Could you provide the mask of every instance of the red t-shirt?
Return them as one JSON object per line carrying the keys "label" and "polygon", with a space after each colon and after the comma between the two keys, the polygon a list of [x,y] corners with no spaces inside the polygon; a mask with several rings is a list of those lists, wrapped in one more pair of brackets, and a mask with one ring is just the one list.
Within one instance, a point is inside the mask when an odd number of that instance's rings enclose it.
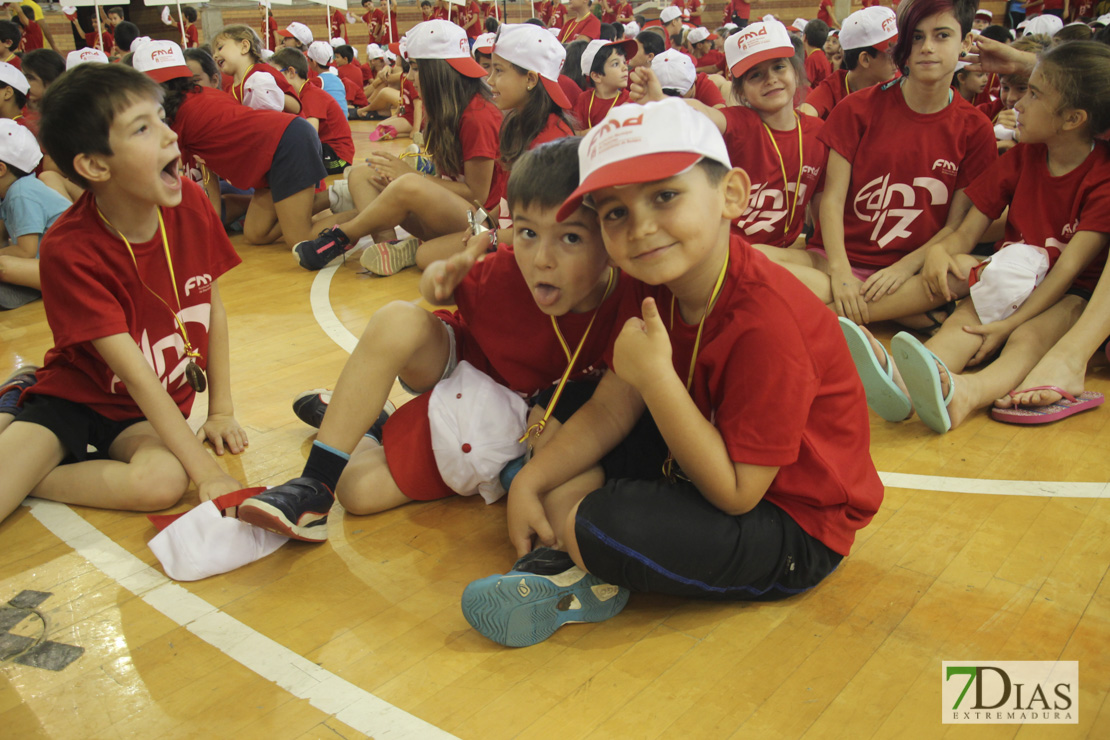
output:
{"label": "red t-shirt", "polygon": [[976,108],[980,111],[993,123],[1004,108],[1004,102],[1000,99],[995,99],[983,104],[977,105]]}
{"label": "red t-shirt", "polygon": [[[368,103],[361,81],[357,83],[348,77],[339,76],[344,88],[346,101],[358,107],[366,106]],[[361,79],[361,73],[359,70],[359,76]],[[349,64],[343,66],[354,66]]]}
{"label": "red t-shirt", "polygon": [[688,12],[688,19],[690,24],[694,27],[698,27],[702,25],[702,22],[700,12],[703,6],[702,0],[686,0],[685,8]]}
{"label": "red t-shirt", "polygon": [[[1047,149],[1043,143],[1017,144],[989,167],[967,187],[966,193],[976,207],[993,220],[1009,205],[1004,238],[999,247],[1011,243],[1025,243],[1046,248],[1049,253],[1051,268],[1076,232],[1084,231],[1110,233],[1110,143],[1098,141],[1094,149],[1078,167],[1063,176],[1051,176],[1047,164]],[[1093,291],[1103,271],[1106,255],[1105,247],[1075,280],[1075,285]]]}
{"label": "red t-shirt", "polygon": [[[456,355],[523,396],[529,397],[557,383],[567,366],[567,358],[553,328],[551,317],[540,311],[516,263],[511,246],[500,245],[498,250],[473,266],[455,290],[456,312],[442,310],[435,313],[455,326]],[[633,281],[621,275],[612,294],[602,302],[570,378],[576,380],[600,377],[601,360],[610,341],[621,298]],[[571,348],[576,348],[593,316],[592,312],[568,313],[556,319],[564,339]],[[521,337],[529,340],[522,344]]]}
{"label": "red t-shirt", "polygon": [[702,73],[698,73],[695,78],[694,91],[694,98],[705,105],[712,107],[720,105],[724,105],[725,102],[719,88],[709,80],[706,74]]}
{"label": "red t-shirt", "polygon": [[600,38],[600,32],[601,20],[589,12],[584,19],[578,20],[566,18],[560,32],[559,38],[562,43],[567,44],[577,39],[578,36],[584,36],[588,39],[595,40]]}
{"label": "red t-shirt", "polygon": [[817,19],[824,21],[830,28],[835,28],[830,11],[833,7],[833,0],[820,0],[817,16]]}
{"label": "red t-shirt", "polygon": [[317,87],[306,82],[301,89],[301,117],[318,119],[318,132],[321,143],[329,145],[337,155],[348,162],[352,162],[355,154],[351,129],[346,114],[332,95]]}
{"label": "red t-shirt", "polygon": [[480,8],[480,17],[484,24],[484,19],[488,17],[496,17],[499,15],[497,3],[495,2],[482,2],[479,4]]}
{"label": "red t-shirt", "polygon": [[413,83],[403,74],[401,81],[400,109],[399,115],[407,121],[410,125],[414,125],[414,102],[419,99],[419,95]]}
{"label": "red t-shirt", "polygon": [[199,33],[195,24],[190,24],[185,27],[186,44],[187,48],[195,48],[199,46]]}
{"label": "red t-shirt", "polygon": [[440,19],[447,20],[449,13],[454,17],[454,12],[453,14],[447,6],[442,8],[437,6],[433,8],[432,19]]}
{"label": "red t-shirt", "polygon": [[22,28],[22,47],[24,52],[28,52],[34,50],[43,48],[43,32],[37,21],[29,20],[27,26]]}
{"label": "red t-shirt", "polygon": [[345,13],[336,8],[330,17],[329,30],[330,34],[329,38],[343,38],[345,42],[348,41],[346,29],[347,22]]}
{"label": "red t-shirt", "polygon": [[355,85],[361,90],[364,85],[364,76],[362,68],[356,62],[352,62],[337,66],[337,72],[340,78],[348,80]]}
{"label": "red t-shirt", "polygon": [[806,98],[805,103],[813,107],[821,119],[827,119],[829,114],[837,104],[849,94],[846,78],[848,71],[839,69],[827,76],[810,92]]}
{"label": "red t-shirt", "polygon": [[594,89],[581,92],[574,107],[574,115],[579,124],[581,130],[587,130],[600,123],[613,108],[628,102],[629,94],[627,89],[621,91],[615,98],[607,99],[597,98]]}
{"label": "red t-shirt", "polygon": [[746,20],[750,18],[751,7],[750,3],[743,0],[731,0],[725,4],[722,25],[732,22],[734,16]]}
{"label": "red t-shirt", "polygon": [[[472,39],[476,38],[483,33],[483,17],[477,0],[469,0],[463,12],[466,17],[470,17],[472,20],[465,28],[468,38]],[[465,18],[459,19],[465,22]]]}
{"label": "red t-shirt", "polygon": [[380,32],[380,44],[385,44],[397,42],[402,37],[398,30],[398,14],[389,7],[386,22],[384,22]]}
{"label": "red t-shirt", "polygon": [[564,74],[560,74],[558,80],[560,87],[566,95],[573,111],[573,109],[582,93],[582,89],[569,77]]}
{"label": "red t-shirt", "polygon": [[[566,6],[561,3],[555,4],[549,16],[547,24],[549,28],[557,28],[562,29],[566,21]],[[560,36],[562,35],[560,31]]]}
{"label": "red t-shirt", "polygon": [[[867,525],[881,504],[884,490],[871,459],[869,448],[870,427],[864,392],[834,315],[798,280],[733,235],[730,256],[725,285],[704,324],[690,394],[702,415],[718,429],[732,462],[781,468],[763,498],[787,512],[806,532],[843,556],[849,553],[857,530]],[[654,297],[665,323],[669,323],[672,295],[666,286],[652,286],[633,281],[615,326],[618,332],[628,317],[640,317],[643,298]],[[684,323],[677,309],[669,332],[674,369],[681,379],[687,377],[699,325]]]}
{"label": "red t-shirt", "polygon": [[543,0],[542,2],[535,4],[536,19],[537,18],[545,23],[543,24],[550,26],[549,20],[550,21],[553,5],[552,0]]}
{"label": "red t-shirt", "polygon": [[822,49],[816,49],[807,56],[805,62],[805,73],[810,82],[810,87],[814,88],[833,72],[831,65]]}
{"label": "red t-shirt", "polygon": [[55,341],[37,375],[38,382],[24,394],[52,396],[79,403],[108,418],[120,421],[144,416],[122,382],[94,349],[91,340],[124,333],[130,334],[184,416],[189,414],[196,394],[183,377],[187,363],[180,334],[170,310],[141,283],[138,275],[160,298],[178,311],[192,345],[202,355],[196,364],[205,369],[209,358],[210,294],[212,283],[240,261],[204,191],[189,180],[182,180],[182,204],[162,211],[177,287],[172,286],[160,232],[147,242],[131,244],[139,272],[118,234],[100,219],[92,192],[87,192],[54,222],[42,239],[40,254],[44,308]]}
{"label": "red t-shirt", "polygon": [[[724,138],[732,165],[745,170],[751,180],[751,189],[746,210],[733,226],[751,242],[786,248],[796,240],[804,224],[806,205],[821,188],[829,149],[818,137],[824,122],[809,116],[799,115],[802,138],[802,173],[799,181],[798,129],[771,132],[782,156],[781,160],[760,117],[749,107],[735,106],[721,109],[727,123]],[[783,182],[784,165],[787,181]]]}
{"label": "red t-shirt", "polygon": [[602,0],[601,6],[602,10],[600,19],[603,24],[615,24],[617,16],[618,4],[616,0]]}
{"label": "red t-shirt", "polygon": [[881,4],[880,0],[862,0],[862,6],[864,8],[877,6]]}
{"label": "red t-shirt", "polygon": [[276,51],[276,38],[278,30],[276,19],[271,15],[268,19],[269,33],[268,40],[266,34],[267,24],[265,20],[260,26],[260,38],[265,46],[271,51]]}
{"label": "red t-shirt", "polygon": [[182,153],[200,157],[211,170],[241,189],[268,187],[267,177],[278,144],[290,122],[295,118],[292,114],[276,111],[255,110],[236,102],[232,97],[220,91],[209,88],[200,88],[199,92],[188,94],[180,106],[171,127],[179,137],[178,143]]}
{"label": "red t-shirt", "polygon": [[544,143],[575,135],[573,131],[567,124],[560,115],[553,113],[550,114],[544,127],[533,139],[528,148],[530,150]]}
{"label": "red t-shirt", "polygon": [[[986,118],[956,94],[944,110],[923,116],[907,107],[898,80],[849,94],[830,114],[819,139],[853,164],[844,215],[844,238],[849,260],[854,265],[870,268],[885,268],[931,239],[945,224],[953,196],[998,157],[993,130]],[[812,243],[823,248],[820,223]]]}
{"label": "red t-shirt", "polygon": [[260,62],[250,66],[245,74],[241,83],[235,85],[234,77],[226,75],[222,77],[225,92],[231,95],[237,102],[242,102],[244,95],[245,83],[252,76],[256,74],[269,74],[274,80],[276,85],[282,92],[299,100],[299,94],[282,74],[269,64]]}
{"label": "red t-shirt", "polygon": [[714,49],[710,49],[706,54],[699,58],[697,57],[693,58],[696,69],[711,66],[719,73],[724,73],[726,66],[726,60],[723,53]]}
{"label": "red t-shirt", "polygon": [[[98,45],[98,37],[96,31],[91,31],[85,34],[85,38],[86,46],[101,49],[106,54],[110,53],[114,46],[114,38],[112,33],[103,26],[99,39],[100,41]],[[14,60],[6,60],[10,63],[18,67],[19,66]]]}
{"label": "red t-shirt", "polygon": [[458,134],[462,152],[461,161],[465,162],[474,158],[487,158],[495,161],[489,192],[483,206],[488,213],[498,205],[505,192],[507,176],[501,168],[496,166],[500,156],[500,129],[503,118],[502,112],[490,101],[486,100],[479,95],[474,96],[460,117]]}

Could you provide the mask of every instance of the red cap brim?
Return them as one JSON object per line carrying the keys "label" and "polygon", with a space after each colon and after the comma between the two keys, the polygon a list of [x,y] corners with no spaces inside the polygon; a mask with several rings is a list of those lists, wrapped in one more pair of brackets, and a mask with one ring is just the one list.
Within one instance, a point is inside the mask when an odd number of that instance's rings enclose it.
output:
{"label": "red cap brim", "polygon": [[735,64],[731,69],[732,77],[737,79],[756,65],[765,61],[772,59],[790,58],[794,56],[794,49],[790,46],[789,51],[784,47],[774,47],[751,55],[744,58]]}
{"label": "red cap brim", "polygon": [[289,38],[295,38],[293,33],[285,29],[277,31],[277,35],[280,35]]}
{"label": "red cap brim", "polygon": [[592,172],[564,202],[555,216],[558,222],[564,220],[580,206],[585,195],[603,188],[662,180],[681,173],[698,162],[703,155],[690,152],[660,152],[618,161],[602,167]]}
{"label": "red cap brim", "polygon": [[897,43],[898,35],[896,34],[887,40],[875,45],[874,48],[880,52],[885,52],[891,49]]}
{"label": "red cap brim", "polygon": [[173,79],[188,77],[193,78],[193,72],[188,66],[179,66],[168,67],[145,71],[147,75],[159,83],[163,83]]}
{"label": "red cap brim", "polygon": [[572,106],[564,91],[558,82],[553,81],[541,76],[539,80],[555,104],[565,110],[569,110]]}
{"label": "red cap brim", "polygon": [[462,75],[473,78],[480,78],[488,76],[488,72],[484,69],[471,57],[463,57],[451,58],[444,60],[451,66]]}

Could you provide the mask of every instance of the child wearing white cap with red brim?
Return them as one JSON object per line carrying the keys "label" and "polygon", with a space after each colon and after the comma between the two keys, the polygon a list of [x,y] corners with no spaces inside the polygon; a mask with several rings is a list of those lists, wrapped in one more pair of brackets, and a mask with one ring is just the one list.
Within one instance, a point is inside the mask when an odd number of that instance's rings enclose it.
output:
{"label": "child wearing white cap with red brim", "polygon": [[819,137],[830,149],[817,229],[806,249],[769,255],[789,268],[839,314],[859,324],[895,318],[925,328],[936,322],[923,314],[946,303],[944,297],[928,295],[917,276],[925,260],[928,246],[956,227],[969,205],[962,190],[997,157],[992,127],[986,117],[952,91],[950,86],[971,21],[963,29],[954,6],[945,3],[940,12],[923,0],[903,0],[898,18],[903,23],[892,55],[905,76],[849,95],[832,111]]}
{"label": "child wearing white cap with red brim", "polygon": [[576,103],[574,110],[579,132],[588,130],[603,118],[614,107],[628,101],[628,72],[627,61],[638,53],[639,47],[635,40],[607,41],[598,39],[589,42],[582,54],[580,62],[582,73],[588,82],[587,87]]}
{"label": "child wearing white cap with red brim", "polygon": [[[608,257],[634,281],[625,299],[609,358],[610,369],[591,396],[538,451],[512,481],[507,512],[510,539],[520,557],[510,572],[469,583],[462,597],[463,616],[483,635],[505,646],[527,646],[544,640],[565,623],[603,621],[620,612],[633,591],[715,600],[778,600],[814,588],[849,554],[857,531],[872,520],[884,491],[869,454],[869,426],[862,388],[833,316],[806,288],[730,232],[730,222],[743,211],[749,182],[741,169],[731,167],[723,139],[710,120],[681,101],[621,105],[587,135],[579,148],[580,186],[563,207],[570,213],[585,196],[596,207]],[[654,423],[636,425],[646,409]]]}
{"label": "child wearing white cap with red brim", "polygon": [[[317,270],[355,246],[362,237],[372,236],[377,243],[367,248],[361,257],[362,265],[375,274],[388,275],[418,263],[418,251],[425,264],[460,250],[462,238],[436,239],[463,232],[469,227],[468,213],[484,210],[485,214],[495,214],[504,191],[506,173],[495,165],[500,157],[500,131],[503,114],[491,100],[489,90],[483,80],[487,72],[470,56],[470,48],[464,30],[447,20],[431,20],[416,25],[405,36],[411,74],[418,79],[426,119],[425,134],[427,151],[436,167],[436,175],[416,171],[407,161],[382,153],[372,154],[367,167],[354,168],[348,178],[358,214],[319,234],[317,238],[299,243],[294,250],[303,268]],[[397,241],[394,228],[401,225],[413,236]],[[436,240],[422,250],[422,241]]]}
{"label": "child wearing white cap with red brim", "polygon": [[677,49],[673,48],[654,56],[651,63],[651,68],[659,82],[664,94],[693,99],[711,108],[725,108],[725,102],[720,90],[705,74],[697,72],[690,56]]}
{"label": "child wearing white cap with red brim", "polygon": [[892,79],[898,72],[890,52],[897,40],[898,34],[895,12],[883,6],[872,6],[853,13],[846,18],[839,36],[843,57],[842,67],[822,81],[810,92],[805,101],[799,108],[799,112],[826,119],[834,107],[849,94]]}
{"label": "child wearing white cap with red brim", "polygon": [[[792,246],[801,234],[808,206],[821,187],[828,148],[817,139],[822,123],[811,117],[797,115],[793,109],[793,99],[799,77],[792,43],[784,26],[771,16],[729,36],[725,48],[733,83],[733,95],[744,104],[717,110],[691,100],[689,104],[709,117],[723,137],[733,165],[745,170],[751,180],[752,194],[735,228],[752,243],[774,248]],[[637,71],[638,80],[633,93],[643,92],[644,100],[661,99],[661,93],[650,78]]]}
{"label": "child wearing white cap with red brim", "polygon": [[291,46],[305,52],[307,48],[313,41],[313,34],[307,25],[299,22],[292,22],[286,28],[279,31],[278,35],[282,37],[281,46]]}
{"label": "child wearing white cap with red brim", "polygon": [[704,28],[698,27],[690,31],[687,40],[693,50],[693,56],[697,72],[703,74],[714,74],[719,73],[723,74],[726,68],[726,61],[723,53],[713,48],[713,43],[717,40],[718,36]]}

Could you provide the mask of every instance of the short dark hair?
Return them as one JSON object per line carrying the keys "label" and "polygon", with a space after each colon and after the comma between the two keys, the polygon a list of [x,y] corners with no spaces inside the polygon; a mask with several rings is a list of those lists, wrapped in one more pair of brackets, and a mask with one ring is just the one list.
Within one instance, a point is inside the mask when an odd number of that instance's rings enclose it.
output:
{"label": "short dark hair", "polygon": [[124,13],[122,7],[118,6],[114,6],[106,9],[106,15],[110,15],[114,14],[120,16],[121,18],[124,17]]}
{"label": "short dark hair", "polygon": [[[75,171],[74,160],[79,154],[113,155],[108,141],[111,127],[116,116],[140,99],[146,98],[162,103],[163,89],[148,76],[122,64],[87,63],[78,66],[60,76],[46,92],[41,103],[41,120],[39,138],[44,150],[55,162],[64,176],[86,189],[90,184]],[[73,126],[74,119],[82,121],[80,126]]]}
{"label": "short dark hair", "polygon": [[23,5],[19,7],[26,19],[33,21],[34,19],[34,9],[29,6]]}
{"label": "short dark hair", "polygon": [[197,11],[194,7],[190,6],[182,6],[182,12],[188,22],[192,23],[197,21],[198,15]]}
{"label": "short dark hair", "polygon": [[710,184],[714,186],[718,185],[725,176],[731,171],[730,167],[718,161],[703,157],[697,164],[698,168],[704,172]]}
{"label": "short dark hair", "polygon": [[128,52],[134,40],[141,35],[139,27],[135,24],[127,21],[123,21],[117,25],[114,31],[114,37],[115,45],[124,52]]}
{"label": "short dark hair", "polygon": [[[5,161],[0,160],[0,162],[3,162],[6,166],[9,172],[17,179],[28,176],[30,173],[24,171],[16,167]],[[30,7],[28,6],[21,6],[24,7]]]}
{"label": "short dark hair", "polygon": [[875,47],[862,47],[848,50],[848,49],[843,50],[843,68],[848,71],[856,69],[858,65],[859,58],[865,51],[873,58],[877,57],[879,53]]}
{"label": "short dark hair", "polygon": [[336,47],[333,52],[335,56],[341,56],[349,62],[353,61],[355,54],[351,45],[343,44]]}
{"label": "short dark hair", "polygon": [[507,185],[506,198],[511,212],[517,208],[536,206],[540,208],[557,208],[568,198],[579,185],[579,171],[578,148],[583,137],[566,137],[539,145],[524,154],[514,163]]}
{"label": "short dark hair", "polygon": [[210,52],[202,48],[190,48],[182,50],[186,61],[195,61],[200,65],[203,72],[210,78],[220,74],[219,68]]}
{"label": "short dark hair", "polygon": [[422,7],[426,6],[428,7],[432,7],[432,2],[429,0],[421,0],[420,5]]}
{"label": "short dark hair", "polygon": [[535,25],[542,28],[546,28],[545,24],[538,18],[533,17],[528,19],[523,22],[527,24]]}
{"label": "short dark hair", "polygon": [[9,88],[13,91],[13,99],[16,105],[21,109],[27,104],[27,98],[25,93],[11,86],[4,83],[0,83],[0,89]]}
{"label": "short dark hair", "polygon": [[7,20],[0,20],[0,41],[8,41],[13,51],[18,46],[22,37],[22,33],[19,25],[13,21]]}
{"label": "short dark hair", "polygon": [[616,31],[613,25],[608,23],[601,23],[599,31],[599,39],[607,41],[617,40]]}
{"label": "short dark hair", "polygon": [[[492,16],[487,16],[483,23],[483,28],[486,33],[496,33],[500,26],[500,23],[496,17]],[[541,21],[539,22],[540,27],[544,27]]]}
{"label": "short dark hair", "polygon": [[307,59],[304,53],[297,49],[288,47],[283,47],[275,51],[271,58],[271,63],[281,69],[286,67],[290,68],[302,79],[308,79],[308,68]]}
{"label": "short dark hair", "polygon": [[637,35],[636,39],[640,44],[645,54],[657,55],[662,54],[665,50],[665,41],[660,35],[653,33]]}
{"label": "short dark hair", "polygon": [[1002,43],[1009,44],[1012,39],[1008,30],[1003,25],[993,24],[981,30],[980,36]]}
{"label": "short dark hair", "polygon": [[804,35],[806,42],[810,47],[819,48],[823,47],[827,39],[829,32],[829,27],[826,22],[819,19],[815,19],[807,22],[804,29]]}
{"label": "short dark hair", "polygon": [[592,74],[604,75],[604,68],[609,59],[615,54],[620,54],[623,58],[623,51],[619,45],[609,45],[599,48],[592,62],[588,79],[592,87]]}
{"label": "short dark hair", "polygon": [[41,48],[26,53],[23,57],[21,66],[25,75],[29,73],[39,78],[46,88],[65,71],[65,60],[56,50],[45,48]]}

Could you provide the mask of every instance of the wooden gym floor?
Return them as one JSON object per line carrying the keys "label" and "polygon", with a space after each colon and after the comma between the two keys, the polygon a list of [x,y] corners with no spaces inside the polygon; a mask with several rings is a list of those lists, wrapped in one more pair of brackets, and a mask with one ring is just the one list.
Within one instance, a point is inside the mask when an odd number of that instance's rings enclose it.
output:
{"label": "wooden gym floor", "polygon": [[[372,517],[352,517],[335,508],[325,545],[290,543],[266,559],[225,575],[180,585],[167,580],[146,544],[156,531],[143,515],[35,503],[0,523],[0,601],[37,607],[16,624],[0,622],[0,725],[11,738],[237,737],[250,738],[383,737],[544,738],[911,737],[1110,737],[1110,578],[1110,406],[1043,428],[1007,427],[980,413],[949,435],[936,436],[919,423],[889,424],[872,415],[873,456],[888,485],[884,505],[839,569],[813,592],[784,602],[756,605],[699,603],[655,596],[635,596],[621,616],[603,624],[568,626],[537,647],[513,650],[488,642],[467,626],[458,599],[468,581],[505,569],[514,559],[504,531],[504,504],[485,506],[476,497],[413,505]],[[284,246],[251,247],[236,238],[244,263],[220,281],[230,320],[235,414],[251,437],[248,452],[221,460],[229,472],[248,485],[277,484],[300,473],[314,434],[291,413],[290,401],[300,390],[333,385],[347,354],[337,343],[348,330],[357,336],[373,311],[392,299],[416,299],[416,270],[382,280],[360,275],[356,258],[332,273],[302,271]],[[1004,725],[961,727],[941,724],[941,660],[1079,660],[1079,724],[1048,727]],[[0,374],[23,362],[38,363],[51,343],[40,302],[0,315]],[[60,671],[15,662],[10,653],[42,635],[57,644],[48,655],[73,661]],[[1106,368],[1092,375],[1088,388],[1110,393]],[[367,124],[356,124],[360,154],[368,153]],[[173,512],[198,503],[193,490]],[[205,418],[202,399],[192,421]]]}

